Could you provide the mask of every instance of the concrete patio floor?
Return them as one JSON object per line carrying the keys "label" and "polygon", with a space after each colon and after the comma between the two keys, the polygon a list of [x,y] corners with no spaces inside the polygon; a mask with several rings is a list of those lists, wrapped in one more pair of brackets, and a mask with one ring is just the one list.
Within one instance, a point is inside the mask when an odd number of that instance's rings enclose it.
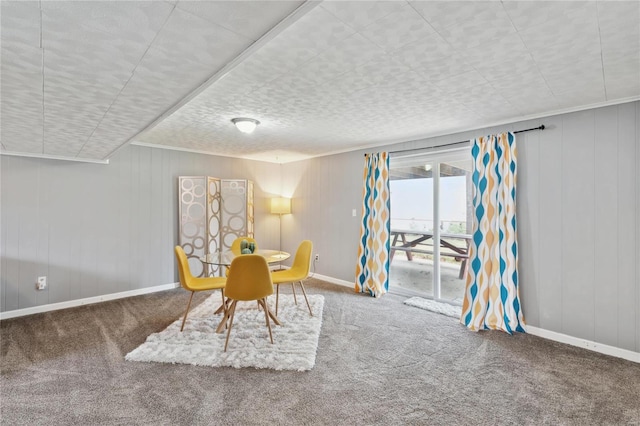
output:
{"label": "concrete patio floor", "polygon": [[[433,284],[433,264],[432,260],[420,258],[414,254],[412,262],[407,259],[405,253],[400,252],[396,252],[390,267],[390,281],[389,288],[390,292],[402,294],[421,296],[431,298],[434,296]],[[465,280],[458,278],[460,267],[460,262],[453,263],[441,262],[441,298],[455,304],[462,304],[465,286]]]}

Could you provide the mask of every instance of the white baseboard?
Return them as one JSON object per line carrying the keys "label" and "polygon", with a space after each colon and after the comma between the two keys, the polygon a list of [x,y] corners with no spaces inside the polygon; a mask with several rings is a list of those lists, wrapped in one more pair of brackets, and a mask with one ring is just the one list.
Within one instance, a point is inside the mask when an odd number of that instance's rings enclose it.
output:
{"label": "white baseboard", "polygon": [[[527,333],[550,340],[575,346],[594,351],[600,353],[628,360],[633,362],[640,363],[640,353],[595,342],[551,331],[528,325],[526,327]],[[355,283],[315,273],[312,277],[325,281],[354,289]]]}
{"label": "white baseboard", "polygon": [[172,283],[162,285],[133,290],[110,294],[69,301],[43,305],[27,308],[3,312],[0,312],[0,320],[57,310],[75,307],[96,303],[156,292],[173,289],[179,287],[181,283]]}
{"label": "white baseboard", "polygon": [[[134,296],[152,293],[176,288],[180,287],[180,283],[171,283],[162,285],[99,296],[92,297],[63,302],[55,303],[8,311],[4,312],[0,312],[0,320],[2,320],[57,310],[81,306],[96,303],[124,298]],[[346,281],[318,274],[312,275],[319,279],[329,282],[353,288],[353,283]],[[283,266],[283,269],[289,269],[289,267]]]}
{"label": "white baseboard", "polygon": [[328,282],[355,289],[355,282],[352,282],[335,278],[323,275],[317,273],[313,273],[310,277],[319,279]]}
{"label": "white baseboard", "polygon": [[526,329],[529,334],[555,341],[586,349],[635,362],[640,364],[640,352],[636,352],[604,344],[551,331],[527,325],[526,324]]}
{"label": "white baseboard", "polygon": [[[171,283],[162,285],[93,297],[15,310],[4,312],[0,312],[0,320],[69,308],[145,294],[168,290],[179,287],[180,283]],[[604,354],[628,360],[633,362],[640,363],[640,352],[636,352],[567,335],[527,325],[526,329],[529,334],[555,341],[590,350]],[[315,273],[312,276],[321,280],[354,289],[355,283]]]}

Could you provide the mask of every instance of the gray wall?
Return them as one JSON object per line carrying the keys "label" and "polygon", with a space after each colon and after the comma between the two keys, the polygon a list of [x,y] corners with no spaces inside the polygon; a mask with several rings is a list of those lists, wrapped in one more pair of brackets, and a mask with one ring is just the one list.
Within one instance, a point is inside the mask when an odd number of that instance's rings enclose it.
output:
{"label": "gray wall", "polygon": [[[640,101],[620,105],[567,114],[386,147],[391,150],[430,146],[465,140],[486,134],[535,127],[542,123],[547,126],[547,130],[524,133],[517,136],[519,174],[518,179],[518,213],[520,288],[526,323],[540,328],[629,350],[640,352],[640,138]],[[283,229],[289,244],[302,238],[311,238],[315,244],[314,252],[320,254],[317,273],[354,282],[362,186],[363,150],[284,165],[283,176],[293,181],[291,189],[296,205],[294,213]],[[358,217],[351,218],[351,208],[357,208]]]}
{"label": "gray wall", "polygon": [[[268,246],[276,246],[278,235],[278,217],[267,213],[267,198],[277,194],[281,187],[280,166],[268,163],[133,146],[121,150],[107,165],[7,156],[1,156],[1,196],[2,254],[0,290],[1,312],[173,283],[177,281],[173,250],[177,240],[177,177],[181,175],[208,175],[225,178],[247,178],[255,181],[255,215],[256,237]],[[35,289],[36,278],[43,275],[48,277],[48,289],[40,292]]]}
{"label": "gray wall", "polygon": [[[294,252],[300,240],[307,238],[314,242],[314,253],[320,254],[317,273],[353,283],[361,212],[363,150],[282,165],[130,146],[114,157],[109,165],[101,165],[1,156],[1,311],[6,311],[177,282],[172,249],[177,240],[177,176],[208,174],[220,177],[252,179],[256,185],[255,210],[256,236],[263,247],[278,245],[278,217],[268,214],[268,198],[280,194],[293,197],[293,214],[282,216],[284,250]],[[501,126],[386,147],[392,149],[422,147],[468,139],[485,134],[534,127],[543,122],[549,129],[519,135],[518,219],[522,302],[527,323],[540,328],[639,352],[640,348],[640,102],[620,105]],[[49,276],[49,290],[37,292],[34,282],[39,275]]]}
{"label": "gray wall", "polygon": [[553,129],[535,134],[527,134],[519,146],[521,162],[519,218],[522,260],[521,264],[524,311],[528,322],[539,327],[617,347],[640,352],[640,274],[637,267],[640,259],[640,199],[638,195],[640,187],[640,103],[637,102],[544,119]]}
{"label": "gray wall", "polygon": [[[292,197],[292,215],[283,216],[283,246],[292,250],[301,239],[310,239],[314,242],[313,254],[320,254],[320,260],[316,264],[316,272],[332,277],[356,283],[354,279],[358,245],[362,197],[362,176],[363,152],[351,152],[340,155],[321,157],[307,161],[296,162],[283,165],[283,182],[286,194]],[[352,216],[352,209],[356,209],[356,217]]]}

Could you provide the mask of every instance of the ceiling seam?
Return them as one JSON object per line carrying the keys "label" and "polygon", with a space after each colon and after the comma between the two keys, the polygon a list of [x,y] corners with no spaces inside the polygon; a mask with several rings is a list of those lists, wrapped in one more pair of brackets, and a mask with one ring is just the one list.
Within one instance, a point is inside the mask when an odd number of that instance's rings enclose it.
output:
{"label": "ceiling seam", "polygon": [[603,54],[602,38],[601,31],[600,19],[598,6],[598,2],[596,2],[596,17],[598,28],[598,33],[600,48],[600,58],[602,70],[603,86],[604,90],[605,100],[609,99],[608,98],[607,93],[607,89],[604,63]]}
{"label": "ceiling seam", "polygon": [[[314,50],[315,55],[306,60],[299,63],[296,67],[288,68],[285,72],[270,80],[266,80],[256,87],[245,94],[246,97],[267,87],[273,83],[287,76],[292,69],[302,67],[310,63],[331,49],[329,46],[328,48],[321,50],[322,49]],[[317,3],[320,8],[334,17],[348,27],[353,29],[352,27],[324,8],[321,5],[324,0]],[[354,33],[342,40],[343,41],[360,33],[354,29]],[[325,81],[319,84],[313,84],[312,87],[318,87],[328,82]],[[238,107],[237,103],[230,101],[229,103],[231,106]],[[295,22],[288,27],[294,26]]]}
{"label": "ceiling seam", "polygon": [[150,42],[131,72],[129,77],[125,83],[113,99],[98,122],[74,157],[78,157],[84,148],[91,139],[95,132],[100,126],[106,116],[110,111],[112,107],[134,76],[137,69],[155,41],[166,25],[177,6],[174,4],[171,10],[167,15],[163,23]]}
{"label": "ceiling seam", "polygon": [[254,54],[256,50],[262,47],[272,40],[283,31],[291,26],[321,3],[319,0],[305,0],[304,3],[279,22],[256,41],[249,46],[237,56],[216,71],[205,81],[161,114],[147,124],[143,129],[111,151],[105,158],[109,157],[144,133],[188,103],[246,60],[250,56]]}
{"label": "ceiling seam", "polygon": [[555,98],[555,93],[551,88],[546,78],[545,77],[544,73],[542,73],[536,60],[531,53],[530,49],[527,45],[527,43],[523,40],[521,35],[518,29],[513,22],[513,19],[506,8],[504,8],[504,2],[505,1],[501,0],[501,3],[515,30],[520,40],[526,48],[528,54],[532,60],[535,65],[536,69],[543,80],[546,86]]}
{"label": "ceiling seam", "polygon": [[[412,9],[433,29],[434,33],[438,35],[449,47],[451,51],[455,53],[455,56],[462,58],[467,65],[468,65],[483,78],[483,79],[492,89],[497,90],[493,85],[491,81],[487,80],[484,76],[473,64],[469,64],[469,61],[452,45],[426,18],[423,14],[414,7],[412,3],[407,2]],[[456,101],[460,106],[474,113],[476,112],[461,102]],[[504,96],[500,95],[512,108],[520,110],[518,109],[507,99]],[[511,18],[505,10],[512,26],[517,34],[517,30],[514,25]],[[406,65],[412,70],[419,72],[421,71],[410,65]],[[439,87],[437,81],[434,83],[435,87]],[[500,5],[504,8],[502,0]],[[465,74],[462,72],[456,75]]]}
{"label": "ceiling seam", "polygon": [[[523,44],[526,48],[526,45],[514,23],[506,8],[504,6],[504,1],[500,0],[500,4],[502,8],[509,20],[512,27],[517,35],[519,39]],[[512,104],[508,99],[501,95],[500,96],[510,105],[515,109],[519,111],[522,116],[521,109]],[[542,75],[539,69],[528,48],[527,49],[527,53],[536,66],[536,68],[539,74]],[[489,85],[495,90],[499,92],[499,90],[495,88],[491,81]],[[548,85],[545,79],[545,83],[548,88]]]}
{"label": "ceiling seam", "polygon": [[411,2],[407,1],[406,3],[420,16],[422,20],[434,30],[434,32],[438,33],[438,35],[440,35],[437,31],[435,27],[425,18],[425,16],[420,13],[421,12],[417,10]]}
{"label": "ceiling seam", "polygon": [[[354,35],[355,34],[360,34],[360,31],[365,28],[374,24],[390,15],[397,12],[391,11],[370,22],[363,27],[359,29],[358,29],[354,27],[331,11],[320,5],[321,8],[326,12],[330,14],[344,24],[355,31]],[[409,4],[406,0],[405,3]]]}
{"label": "ceiling seam", "polygon": [[221,28],[232,33],[237,36],[251,41],[252,43],[257,40],[237,32],[230,28],[228,28],[221,24],[210,20],[205,17],[196,14],[188,10],[183,9],[179,7],[180,3],[176,3],[174,7],[178,9],[182,12],[190,15],[199,19],[206,21],[207,23]]}
{"label": "ceiling seam", "polygon": [[[526,48],[526,45],[514,23],[511,17],[508,12],[504,6],[504,1],[503,0],[499,1],[501,6],[509,20],[512,27],[520,40]],[[522,114],[521,109],[511,103],[511,101],[502,95],[500,95],[510,106],[516,110],[518,110],[520,114]],[[538,68],[536,63],[527,47],[527,53],[534,63],[539,74],[542,75],[542,74]],[[494,82],[499,80],[495,80],[493,81],[488,81],[489,86],[498,92],[501,91],[494,86]],[[472,64],[472,66],[476,72],[480,73]],[[548,88],[548,85],[545,79],[545,83]]]}
{"label": "ceiling seam", "polygon": [[[322,3],[320,6],[323,10],[354,31],[355,32],[345,39],[346,40],[357,35],[362,37],[374,45],[380,48],[381,51],[390,54],[381,46],[373,40],[361,33],[362,30],[374,25],[388,16],[398,12],[394,11],[391,11],[370,22],[360,29],[354,27],[331,11],[322,6]],[[340,77],[348,74],[357,69],[373,63],[378,59],[374,58],[363,63],[350,68],[319,84],[315,85],[316,87],[320,87],[330,83]],[[382,83],[372,83],[371,85],[357,89],[352,92],[353,94],[367,90],[373,87],[379,86]],[[327,50],[321,52],[317,55],[302,63],[301,66],[306,64],[315,59]],[[263,88],[273,81],[277,80],[283,76],[279,76],[279,77],[268,82],[262,86]],[[411,66],[401,63],[409,69],[414,70]],[[405,0],[404,3],[414,8],[409,2]]]}
{"label": "ceiling seam", "polygon": [[[460,55],[458,49],[453,46],[426,18],[422,13],[416,9],[411,3],[408,3],[414,10],[433,30],[436,35],[446,43],[449,48],[450,52],[455,52],[456,56],[463,59],[466,64],[469,65],[468,61],[464,56]],[[459,74],[449,74],[446,78],[438,79],[437,81],[445,80],[449,77],[464,74],[464,72],[460,72]],[[420,69],[417,69],[410,65],[406,65],[413,71],[420,72]],[[472,64],[471,66],[474,70],[480,74],[480,73]],[[412,42],[402,46],[401,48],[409,45],[416,42]],[[404,64],[404,60],[400,62]],[[488,82],[484,76],[482,77]],[[437,83],[435,87],[438,87]]]}
{"label": "ceiling seam", "polygon": [[39,30],[39,47],[41,51],[41,94],[42,92],[41,107],[42,131],[41,133],[42,137],[42,143],[41,152],[44,156],[45,152],[45,128],[46,130],[45,121],[45,52],[43,44],[43,21],[42,2],[41,0],[38,2],[39,10],[40,23]]}

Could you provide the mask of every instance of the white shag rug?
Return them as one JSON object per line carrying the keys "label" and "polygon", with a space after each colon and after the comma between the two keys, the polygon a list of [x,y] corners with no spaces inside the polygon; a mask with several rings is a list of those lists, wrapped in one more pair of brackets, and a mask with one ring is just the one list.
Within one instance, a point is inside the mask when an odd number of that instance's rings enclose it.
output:
{"label": "white shag rug", "polygon": [[[223,352],[226,336],[226,330],[222,333],[215,333],[223,314],[212,315],[221,303],[220,294],[216,292],[189,313],[183,333],[180,330],[182,316],[162,331],[150,335],[143,344],[126,355],[125,359],[129,361],[176,363],[216,367],[228,366],[236,368],[248,367],[303,371],[309,370],[314,367],[319,336],[321,327],[324,299],[323,295],[307,295],[314,315],[310,316],[303,295],[298,296],[296,306],[292,295],[280,295],[278,317],[282,325],[278,326],[271,321],[274,344],[270,343],[263,310],[259,310],[256,302],[238,302],[229,341],[227,352]],[[268,299],[271,310],[275,313],[275,296]]]}
{"label": "white shag rug", "polygon": [[431,311],[452,317],[459,318],[461,317],[461,307],[439,302],[433,300],[416,297],[412,297],[412,298],[405,300],[404,304],[415,307]]}

